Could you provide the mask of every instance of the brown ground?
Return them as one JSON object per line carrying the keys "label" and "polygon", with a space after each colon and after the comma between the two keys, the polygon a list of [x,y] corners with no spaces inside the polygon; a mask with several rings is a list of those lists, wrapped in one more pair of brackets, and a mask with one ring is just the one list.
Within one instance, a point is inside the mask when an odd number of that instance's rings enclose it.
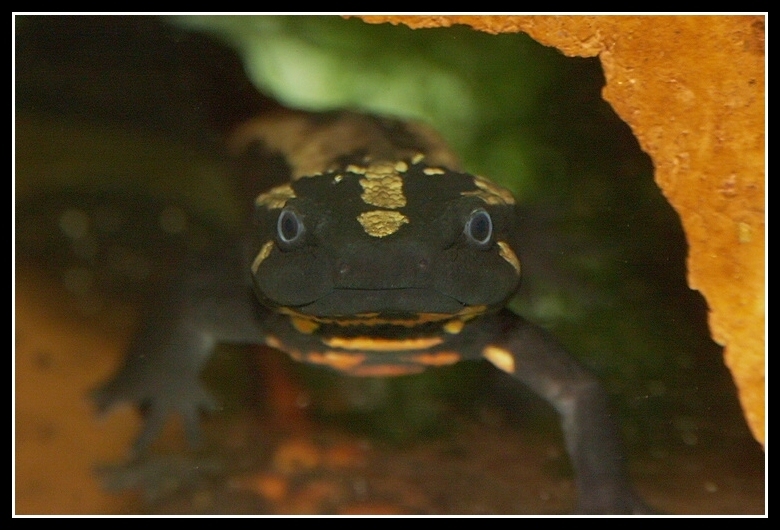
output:
{"label": "brown ground", "polygon": [[[213,416],[207,423],[207,449],[196,455],[185,450],[174,427],[155,448],[157,456],[119,475],[111,473],[110,464],[121,461],[140,421],[130,408],[98,421],[84,394],[107,376],[122,354],[128,327],[119,320],[132,321],[132,311],[121,308],[105,312],[105,325],[86,324],[58,306],[59,291],[31,272],[21,271],[17,279],[16,335],[15,508],[17,514],[136,514],[140,513],[267,514],[561,514],[572,509],[575,494],[559,435],[548,428],[518,429],[498,411],[488,408],[478,417],[455,414],[450,436],[393,444],[359,435],[340,427],[313,421],[290,405],[297,388],[285,379],[285,357],[263,350],[263,368],[272,372],[271,411],[261,414],[248,410]],[[764,455],[757,443],[725,437],[719,441],[632,451],[631,470],[637,489],[650,504],[666,514],[765,514]],[[146,496],[134,489],[111,493],[101,485],[100,476],[122,488],[141,480],[147,485]]]}

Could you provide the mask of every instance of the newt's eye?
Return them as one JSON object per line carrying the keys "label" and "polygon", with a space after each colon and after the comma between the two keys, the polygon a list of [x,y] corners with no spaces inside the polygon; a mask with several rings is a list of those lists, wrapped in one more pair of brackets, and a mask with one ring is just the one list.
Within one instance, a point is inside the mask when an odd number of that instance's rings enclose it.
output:
{"label": "newt's eye", "polygon": [[486,210],[479,208],[471,212],[464,228],[464,233],[468,241],[478,247],[483,248],[487,246],[491,241],[493,229],[492,219]]}
{"label": "newt's eye", "polygon": [[281,212],[277,221],[277,235],[280,243],[286,246],[292,245],[301,240],[305,230],[304,224],[300,215],[293,209],[289,207],[285,207]]}

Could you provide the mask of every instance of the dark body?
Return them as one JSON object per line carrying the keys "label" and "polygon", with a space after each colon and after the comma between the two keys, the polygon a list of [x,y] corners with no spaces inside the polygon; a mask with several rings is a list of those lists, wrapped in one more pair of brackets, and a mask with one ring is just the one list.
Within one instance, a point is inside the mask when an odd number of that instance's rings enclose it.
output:
{"label": "dark body", "polygon": [[[601,385],[545,332],[504,307],[520,285],[518,212],[512,194],[485,179],[462,172],[455,157],[436,133],[423,125],[347,112],[320,114],[285,112],[250,121],[235,132],[230,143],[237,160],[245,196],[252,198],[252,218],[244,238],[226,240],[215,251],[185,255],[175,281],[165,284],[133,341],[125,362],[114,377],[95,393],[98,405],[103,411],[128,400],[146,409],[146,423],[134,450],[144,452],[172,413],[182,414],[190,439],[198,439],[198,413],[215,405],[199,381],[200,372],[217,342],[266,343],[300,361],[332,368],[353,376],[389,376],[413,373],[463,360],[486,359],[532,389],[558,410],[579,492],[579,513],[639,513],[646,510],[629,487],[618,432]],[[267,191],[254,189],[256,181],[269,182],[269,172],[288,181]]]}

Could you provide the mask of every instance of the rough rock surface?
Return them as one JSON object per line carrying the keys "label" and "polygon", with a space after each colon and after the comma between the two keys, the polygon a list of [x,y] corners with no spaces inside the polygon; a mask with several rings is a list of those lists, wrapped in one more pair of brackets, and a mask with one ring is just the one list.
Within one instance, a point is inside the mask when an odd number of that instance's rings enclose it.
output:
{"label": "rough rock surface", "polygon": [[465,24],[489,33],[524,31],[542,44],[553,46],[570,56],[599,56],[607,79],[604,96],[631,128],[655,164],[655,180],[680,216],[689,243],[688,284],[704,294],[710,309],[710,326],[713,339],[725,347],[725,361],[734,376],[747,421],[757,440],[763,444],[765,433],[765,76],[765,17],[756,15],[737,16],[362,16],[370,23],[402,23],[414,28],[438,27]]}

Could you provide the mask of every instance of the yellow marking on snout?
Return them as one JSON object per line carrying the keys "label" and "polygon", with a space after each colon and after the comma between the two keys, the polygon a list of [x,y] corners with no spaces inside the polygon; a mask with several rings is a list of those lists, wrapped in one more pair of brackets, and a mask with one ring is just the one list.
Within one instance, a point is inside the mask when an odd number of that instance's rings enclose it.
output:
{"label": "yellow marking on snout", "polygon": [[499,255],[511,265],[516,271],[519,276],[521,271],[521,267],[520,262],[517,256],[513,251],[509,245],[509,244],[503,241],[498,241],[497,244],[499,248]]}
{"label": "yellow marking on snout", "polygon": [[360,214],[357,219],[367,234],[373,237],[384,237],[392,234],[399,230],[403,224],[409,223],[409,219],[404,215],[398,212],[383,210],[375,210]]}
{"label": "yellow marking on snout", "polygon": [[260,250],[254,259],[251,265],[251,270],[253,274],[257,274],[260,265],[270,254],[272,250],[274,245],[273,241],[269,241],[264,243]]}
{"label": "yellow marking on snout", "polygon": [[378,351],[387,352],[398,351],[421,350],[427,349],[442,343],[443,339],[436,337],[427,337],[403,339],[392,339],[368,337],[363,336],[361,337],[334,337],[323,339],[323,343],[330,347],[349,350],[364,351]]}
{"label": "yellow marking on snout", "polygon": [[428,168],[423,169],[423,173],[430,176],[435,175],[439,175],[447,173],[443,169],[439,168],[428,167]]}
{"label": "yellow marking on snout", "polygon": [[513,355],[505,349],[494,346],[486,346],[482,352],[483,356],[495,366],[506,373],[513,374],[515,371],[515,364]]}

